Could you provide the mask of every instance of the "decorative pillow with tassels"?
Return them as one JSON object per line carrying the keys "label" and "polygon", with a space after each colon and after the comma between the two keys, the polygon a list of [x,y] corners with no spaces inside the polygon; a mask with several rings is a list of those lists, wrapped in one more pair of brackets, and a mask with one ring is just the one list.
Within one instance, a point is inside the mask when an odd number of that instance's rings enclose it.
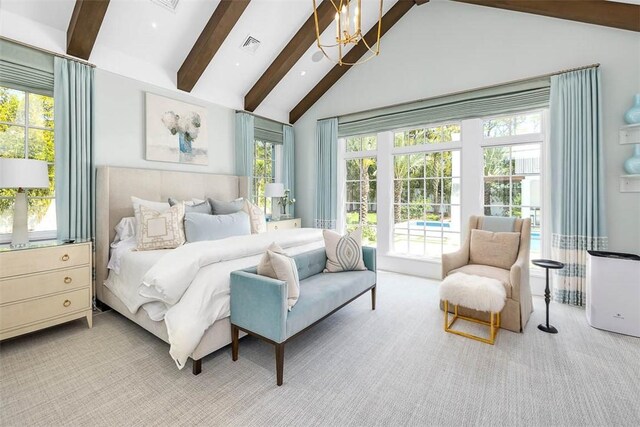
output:
{"label": "decorative pillow with tassels", "polygon": [[363,259],[361,239],[362,241],[362,230],[359,228],[343,236],[334,231],[325,229],[323,232],[327,257],[325,272],[336,272],[360,270],[366,270]]}

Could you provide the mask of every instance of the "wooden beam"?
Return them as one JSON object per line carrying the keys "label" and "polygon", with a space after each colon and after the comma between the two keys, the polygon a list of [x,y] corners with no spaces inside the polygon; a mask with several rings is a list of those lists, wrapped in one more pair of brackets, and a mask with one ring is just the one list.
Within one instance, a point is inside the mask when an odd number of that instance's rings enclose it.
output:
{"label": "wooden beam", "polygon": [[[315,18],[313,12],[311,15],[258,80],[244,98],[244,109],[247,111],[254,111],[316,40],[315,23]],[[334,19],[335,9],[330,0],[325,0],[317,7],[318,23],[321,33],[325,30]]]}
{"label": "wooden beam", "polygon": [[88,60],[94,45],[109,4],[109,0],[76,0],[74,8],[67,31],[67,47],[66,52],[69,55]]}
{"label": "wooden beam", "polygon": [[459,2],[534,14],[598,25],[633,31],[640,32],[640,5],[601,0],[453,0]]}
{"label": "wooden beam", "polygon": [[250,2],[250,0],[221,0],[184,62],[177,73],[177,88],[189,92],[193,89],[193,88],[231,31]]}
{"label": "wooden beam", "polygon": [[[350,65],[336,65],[325,76],[294,108],[289,115],[289,121],[293,124],[333,86],[352,66]],[[416,4],[416,0],[398,0],[385,14],[382,19],[381,37],[411,9]],[[367,49],[364,43],[357,43],[344,57],[344,62],[356,63],[367,51]],[[377,24],[368,31],[364,37],[367,43],[371,46],[376,42],[377,34]]]}

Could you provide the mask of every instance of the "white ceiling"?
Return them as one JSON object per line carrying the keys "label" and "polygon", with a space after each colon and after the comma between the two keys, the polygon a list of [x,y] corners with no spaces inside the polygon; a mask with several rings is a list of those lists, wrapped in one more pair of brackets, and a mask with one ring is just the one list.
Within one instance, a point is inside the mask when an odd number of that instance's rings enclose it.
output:
{"label": "white ceiling", "polygon": [[[149,0],[111,0],[90,59],[101,68],[138,78],[145,75],[150,83],[175,86],[176,74],[197,38],[219,3],[219,0],[180,0],[175,12],[170,11]],[[313,11],[313,0],[253,0],[243,14],[192,91],[194,96],[233,108],[243,109],[244,97],[254,84]],[[303,57],[264,101],[255,113],[286,121],[288,113],[331,68],[334,64],[326,59],[314,63],[310,57],[318,50],[315,46],[310,47]],[[62,32],[66,32],[76,0],[1,0],[0,9]],[[378,0],[363,0],[363,28],[368,29],[376,21]],[[262,42],[254,55],[241,50],[240,46],[249,34]],[[147,72],[138,70],[144,63],[155,70]],[[331,36],[335,30],[331,25],[322,37]],[[386,0],[384,4],[385,12],[395,1]],[[154,76],[165,76],[154,80]]]}
{"label": "white ceiling", "polygon": [[[180,0],[175,12],[170,11],[149,0],[111,0],[90,60],[99,67],[154,84],[175,89],[177,72],[220,0]],[[313,11],[312,0],[253,0],[243,14],[192,91],[196,97],[233,108],[242,109],[244,96]],[[255,113],[287,122],[289,111],[315,86],[334,64],[326,59],[314,63],[310,57],[318,50],[315,45],[311,47],[258,108]],[[56,31],[60,35],[58,51],[64,51],[64,37],[76,0],[0,0],[0,9]],[[363,0],[363,29],[371,28],[376,19],[377,0]],[[261,46],[254,55],[241,50],[240,46],[248,34],[261,41]],[[322,36],[331,36],[335,30],[332,24]],[[396,1],[386,0],[384,6],[385,12]],[[382,44],[382,56],[384,52],[384,38]],[[626,0],[631,4],[638,0]]]}

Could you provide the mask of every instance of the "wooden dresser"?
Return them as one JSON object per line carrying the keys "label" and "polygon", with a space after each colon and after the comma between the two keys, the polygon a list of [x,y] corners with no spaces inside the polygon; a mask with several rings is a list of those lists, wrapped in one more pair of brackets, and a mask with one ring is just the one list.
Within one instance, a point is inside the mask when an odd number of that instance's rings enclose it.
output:
{"label": "wooden dresser", "polygon": [[267,222],[267,231],[281,230],[286,229],[301,228],[301,218],[293,218],[291,219],[286,219],[274,220]]}
{"label": "wooden dresser", "polygon": [[86,317],[89,327],[92,327],[92,260],[91,242],[67,244],[56,242],[34,243],[27,248],[13,249],[6,247],[0,247],[0,340],[16,336],[76,319]]}

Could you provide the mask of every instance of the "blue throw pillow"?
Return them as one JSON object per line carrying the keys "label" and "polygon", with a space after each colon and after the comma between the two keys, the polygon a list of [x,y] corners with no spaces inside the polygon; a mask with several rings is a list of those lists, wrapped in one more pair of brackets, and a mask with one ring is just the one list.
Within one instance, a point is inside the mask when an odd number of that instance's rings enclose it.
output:
{"label": "blue throw pillow", "polygon": [[249,215],[242,211],[226,215],[212,215],[200,213],[188,212],[185,214],[184,225],[186,241],[190,243],[193,242],[209,240],[216,240],[239,235],[247,235],[251,234],[251,228]]}
{"label": "blue throw pillow", "polygon": [[214,215],[221,215],[232,214],[238,212],[242,210],[244,206],[244,199],[241,198],[228,202],[221,201],[210,198],[207,199],[211,206]]}
{"label": "blue throw pillow", "polygon": [[[206,200],[201,203],[195,204],[189,204],[185,203],[185,212],[191,212],[207,214],[212,214],[212,210],[211,206],[207,200]],[[181,202],[176,199],[170,197],[168,200],[169,206],[173,206]]]}

